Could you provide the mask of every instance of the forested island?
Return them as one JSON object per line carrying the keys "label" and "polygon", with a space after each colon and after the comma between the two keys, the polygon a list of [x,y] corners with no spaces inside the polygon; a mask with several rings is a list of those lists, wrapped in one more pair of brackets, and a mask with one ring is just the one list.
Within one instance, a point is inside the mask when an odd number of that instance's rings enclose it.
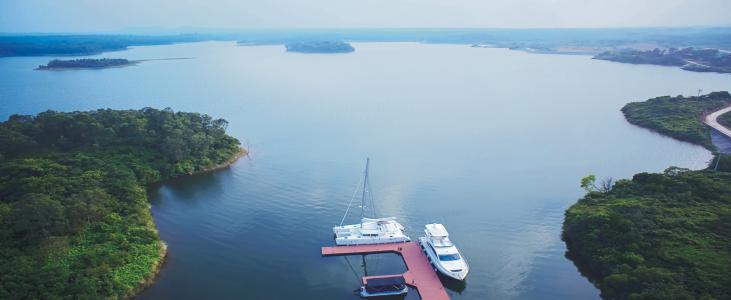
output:
{"label": "forested island", "polygon": [[606,60],[610,61],[637,64],[648,64],[670,66],[678,66],[685,70],[699,72],[731,73],[731,52],[723,51],[716,49],[697,49],[690,47],[679,49],[674,48],[666,49],[662,49],[655,48],[654,50],[644,51],[629,49],[616,50],[603,52],[594,56],[594,59]]}
{"label": "forested island", "polygon": [[[605,182],[597,186],[594,175],[582,178],[582,185],[587,191],[586,195],[566,211],[563,229],[563,238],[568,248],[567,254],[601,291],[604,299],[729,299],[731,295],[731,155],[716,156],[707,170],[695,171],[673,167],[660,174],[638,173],[630,180],[619,180],[614,184]],[[703,113],[722,107],[731,101],[731,95],[726,92],[717,92],[697,97],[659,97],[643,102],[627,104],[622,110],[630,122],[676,138],[704,146],[712,151],[716,150],[710,140],[710,130],[699,120]]]}
{"label": "forested island", "polygon": [[165,247],[158,237],[150,212],[146,186],[166,179],[208,170],[229,164],[244,153],[238,140],[226,134],[227,121],[206,115],[145,108],[141,110],[102,110],[70,113],[49,111],[34,116],[14,115],[0,125],[0,271],[0,299],[53,299],[58,298],[87,299],[129,298],[151,282],[165,257]]}
{"label": "forested island", "polygon": [[37,70],[52,70],[75,69],[97,69],[115,67],[127,66],[136,64],[136,61],[132,61],[125,59],[112,59],[108,58],[94,59],[90,59],[80,59],[62,60],[56,59],[52,60],[45,65],[38,66]]}
{"label": "forested island", "polygon": [[356,51],[350,44],[344,42],[338,41],[305,41],[303,42],[294,42],[285,44],[286,52],[312,53],[348,53]]}

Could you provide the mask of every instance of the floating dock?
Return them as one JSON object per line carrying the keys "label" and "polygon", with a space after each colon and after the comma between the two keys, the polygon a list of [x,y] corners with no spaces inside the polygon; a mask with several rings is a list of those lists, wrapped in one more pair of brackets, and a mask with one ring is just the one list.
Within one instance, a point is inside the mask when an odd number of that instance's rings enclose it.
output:
{"label": "floating dock", "polygon": [[330,256],[353,255],[383,253],[396,253],[402,256],[408,270],[402,275],[405,279],[407,284],[417,289],[422,300],[449,300],[449,297],[436,273],[418,243],[419,242],[411,242],[365,245],[342,246],[322,247],[321,252],[323,256]]}

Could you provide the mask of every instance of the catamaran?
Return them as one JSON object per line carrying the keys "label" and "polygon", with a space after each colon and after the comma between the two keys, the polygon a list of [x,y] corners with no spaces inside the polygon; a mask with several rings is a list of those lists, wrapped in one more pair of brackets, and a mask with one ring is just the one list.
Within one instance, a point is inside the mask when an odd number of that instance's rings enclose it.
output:
{"label": "catamaran", "polygon": [[435,223],[425,225],[425,236],[419,238],[419,242],[426,253],[429,260],[436,270],[449,277],[459,280],[464,280],[469,272],[469,267],[467,263],[456,247],[449,238],[449,234],[446,229],[442,224]]}
{"label": "catamaran", "polygon": [[[362,189],[361,200],[361,215],[360,224],[342,225],[349,212],[357,191],[351,199],[345,214],[342,219],[339,226],[333,227],[333,231],[335,235],[335,241],[336,245],[353,245],[376,244],[406,242],[410,241],[409,237],[403,233],[404,228],[401,224],[397,222],[395,217],[375,218],[370,218],[366,217],[366,207],[369,203],[373,209],[373,198],[369,190],[369,160],[367,158]],[[375,208],[372,213],[375,217]]]}

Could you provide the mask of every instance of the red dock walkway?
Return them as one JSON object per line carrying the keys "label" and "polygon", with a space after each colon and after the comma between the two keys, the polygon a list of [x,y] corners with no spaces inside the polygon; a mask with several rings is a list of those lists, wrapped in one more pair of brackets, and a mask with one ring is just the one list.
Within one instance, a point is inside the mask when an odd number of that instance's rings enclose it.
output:
{"label": "red dock walkway", "polygon": [[366,245],[342,246],[322,247],[321,252],[323,256],[353,255],[362,254],[384,253],[393,252],[401,255],[406,265],[408,271],[403,274],[407,284],[417,289],[422,300],[449,300],[449,297],[437,275],[421,248],[417,242],[405,242],[403,243],[397,243]]}

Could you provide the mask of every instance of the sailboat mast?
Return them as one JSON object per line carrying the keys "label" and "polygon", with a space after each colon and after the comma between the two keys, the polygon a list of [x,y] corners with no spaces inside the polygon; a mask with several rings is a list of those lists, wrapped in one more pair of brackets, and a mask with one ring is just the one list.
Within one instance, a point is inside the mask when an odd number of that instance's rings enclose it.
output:
{"label": "sailboat mast", "polygon": [[365,216],[365,208],[366,202],[365,202],[367,190],[368,188],[369,165],[369,160],[370,160],[367,156],[363,185],[362,197],[361,202],[361,226],[362,228],[363,219]]}

